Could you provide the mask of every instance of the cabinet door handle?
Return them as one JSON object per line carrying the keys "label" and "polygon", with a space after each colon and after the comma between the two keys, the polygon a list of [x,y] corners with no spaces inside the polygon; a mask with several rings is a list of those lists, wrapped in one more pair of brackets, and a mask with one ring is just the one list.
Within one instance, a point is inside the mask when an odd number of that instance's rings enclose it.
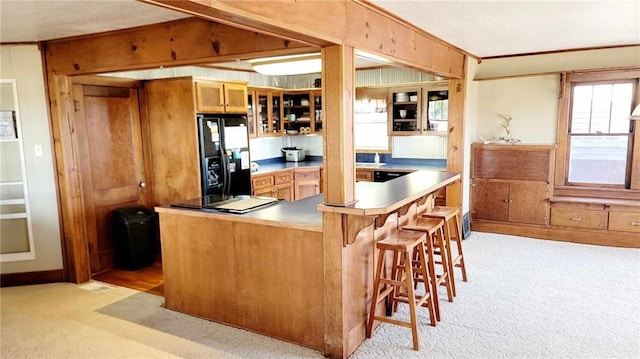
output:
{"label": "cabinet door handle", "polygon": [[509,201],[509,199],[506,199],[503,201],[508,203]]}
{"label": "cabinet door handle", "polygon": [[582,219],[583,218],[576,216],[571,217],[571,220],[574,221],[581,221]]}
{"label": "cabinet door handle", "polygon": [[633,226],[640,226],[640,221],[632,221],[631,224]]}

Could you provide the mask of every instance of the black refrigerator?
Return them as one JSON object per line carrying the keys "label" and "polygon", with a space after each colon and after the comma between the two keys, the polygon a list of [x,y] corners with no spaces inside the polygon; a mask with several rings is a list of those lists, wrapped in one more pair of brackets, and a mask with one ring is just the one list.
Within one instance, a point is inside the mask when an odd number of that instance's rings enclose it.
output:
{"label": "black refrigerator", "polygon": [[202,196],[209,195],[251,195],[251,169],[249,153],[249,143],[246,116],[238,115],[197,114],[198,126],[201,181]]}

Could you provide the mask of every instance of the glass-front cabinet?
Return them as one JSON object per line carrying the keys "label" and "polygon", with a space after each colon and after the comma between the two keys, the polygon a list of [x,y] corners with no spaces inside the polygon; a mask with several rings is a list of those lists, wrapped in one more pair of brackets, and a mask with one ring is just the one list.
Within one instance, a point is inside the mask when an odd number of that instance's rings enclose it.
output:
{"label": "glass-front cabinet", "polygon": [[424,97],[424,107],[426,110],[427,126],[424,130],[434,134],[442,134],[446,135],[448,128],[448,87],[446,83],[442,85],[429,86],[424,89],[425,96]]}
{"label": "glass-front cabinet", "polygon": [[284,122],[284,127],[285,133],[290,135],[301,134],[308,134],[322,131],[322,99],[320,90],[312,90],[306,89],[304,90],[287,91],[283,94]]}
{"label": "glass-front cabinet", "polygon": [[394,136],[405,135],[425,135],[446,136],[448,125],[448,86],[447,82],[433,82],[422,85],[413,87],[391,88],[389,92],[389,98],[391,105],[391,110],[389,113],[389,133]]}
{"label": "glass-front cabinet", "polygon": [[319,133],[322,132],[323,126],[323,120],[322,101],[321,90],[316,90],[311,92],[311,98],[313,98],[311,111],[313,120],[312,125],[311,131]]}
{"label": "glass-front cabinet", "polygon": [[421,107],[421,102],[422,98],[421,87],[409,87],[405,88],[394,88],[389,92],[391,106],[389,125],[389,133],[392,135],[417,135],[421,134],[425,125]]}
{"label": "glass-front cabinet", "polygon": [[247,94],[248,101],[247,102],[247,109],[248,131],[249,137],[253,138],[257,136],[257,130],[256,111],[254,99],[255,99],[256,94],[254,90],[249,90]]}
{"label": "glass-front cabinet", "polygon": [[28,190],[23,148],[20,113],[17,98],[16,84],[15,80],[3,79],[0,82],[0,94],[2,94],[0,101],[0,262],[16,261],[33,259],[35,255],[31,227],[31,220],[28,197]]}
{"label": "glass-front cabinet", "polygon": [[256,136],[272,136],[282,134],[282,93],[277,91],[273,91],[262,89],[251,89],[254,94],[252,99],[255,109]]}

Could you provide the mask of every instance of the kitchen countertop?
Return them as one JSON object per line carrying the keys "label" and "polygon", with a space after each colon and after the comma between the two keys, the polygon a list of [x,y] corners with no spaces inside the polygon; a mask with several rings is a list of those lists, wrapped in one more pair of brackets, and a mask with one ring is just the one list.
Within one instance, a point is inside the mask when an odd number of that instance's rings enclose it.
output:
{"label": "kitchen countertop", "polygon": [[[368,169],[378,171],[412,171],[421,170],[442,171],[446,171],[446,165],[427,165],[418,163],[404,162],[388,162],[383,165],[376,166],[372,163],[368,163],[364,165],[356,163],[356,169]],[[271,162],[260,164],[260,169],[251,173],[255,175],[259,175],[286,169],[290,169],[310,167],[322,167],[324,162],[320,159],[312,159],[299,162]]]}
{"label": "kitchen countertop", "polygon": [[242,214],[235,214],[209,209],[195,209],[166,206],[155,207],[157,213],[176,213],[176,211],[184,215],[200,217],[208,217],[222,219],[226,219],[231,221],[269,225],[276,225],[280,227],[300,229],[322,232],[322,213],[316,210],[317,205],[321,203],[323,199],[323,195],[320,194],[294,202],[279,201],[275,204],[246,213]]}
{"label": "kitchen countertop", "polygon": [[418,198],[434,191],[460,178],[459,174],[451,172],[439,171],[425,171],[421,170],[387,182],[356,182],[356,201],[353,205],[345,207],[336,207],[322,204],[323,195],[320,194],[294,202],[280,201],[270,206],[252,211],[244,214],[234,214],[211,210],[177,208],[168,206],[156,207],[157,212],[175,213],[174,210],[186,215],[201,217],[211,217],[241,222],[274,225],[281,227],[301,229],[322,232],[322,212],[335,212],[368,215],[375,215],[389,213],[401,206]]}
{"label": "kitchen countertop", "polygon": [[441,171],[419,170],[398,178],[385,182],[356,182],[355,193],[356,202],[348,206],[333,206],[322,203],[317,206],[320,211],[359,215],[377,215],[390,213],[402,206],[418,199],[423,196],[430,194],[460,179],[460,174],[452,172]]}

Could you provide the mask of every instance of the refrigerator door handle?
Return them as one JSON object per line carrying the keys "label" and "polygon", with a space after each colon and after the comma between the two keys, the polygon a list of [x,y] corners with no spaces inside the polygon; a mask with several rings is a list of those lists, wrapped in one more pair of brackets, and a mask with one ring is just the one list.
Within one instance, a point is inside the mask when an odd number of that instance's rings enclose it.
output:
{"label": "refrigerator door handle", "polygon": [[223,144],[223,141],[221,141],[220,149],[221,151],[221,159],[223,170],[223,181],[222,194],[227,196],[230,192],[230,184],[231,176],[229,170],[230,163],[227,156],[226,149]]}

